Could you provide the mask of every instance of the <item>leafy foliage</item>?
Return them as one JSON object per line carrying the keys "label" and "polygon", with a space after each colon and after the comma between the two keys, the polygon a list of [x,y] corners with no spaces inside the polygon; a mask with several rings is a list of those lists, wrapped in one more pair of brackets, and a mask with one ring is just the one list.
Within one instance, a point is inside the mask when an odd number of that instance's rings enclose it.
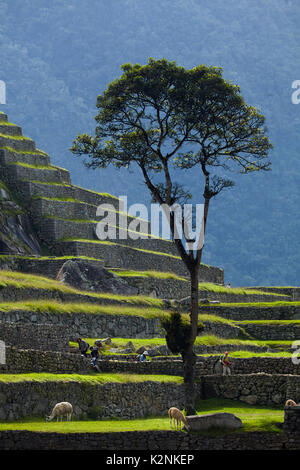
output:
{"label": "leafy foliage", "polygon": [[[166,342],[168,347],[173,354],[183,354],[186,350],[191,339],[191,326],[187,319],[184,319],[179,312],[174,311],[168,316],[163,317],[160,321],[162,326],[166,332]],[[198,334],[204,329],[204,325],[200,322],[198,322]]]}

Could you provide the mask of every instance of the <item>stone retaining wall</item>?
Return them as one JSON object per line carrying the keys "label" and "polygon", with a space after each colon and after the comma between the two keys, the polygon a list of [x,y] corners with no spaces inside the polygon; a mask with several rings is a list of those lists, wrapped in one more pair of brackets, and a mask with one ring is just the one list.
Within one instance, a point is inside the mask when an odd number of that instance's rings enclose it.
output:
{"label": "stone retaining wall", "polygon": [[75,314],[43,312],[45,313],[15,310],[10,312],[0,311],[0,321],[13,322],[24,324],[40,323],[50,325],[62,325],[67,329],[70,339],[75,339],[79,337],[109,337],[148,338],[164,336],[158,319],[147,319],[142,317],[134,316],[99,314],[86,314],[82,313]]}
{"label": "stone retaining wall", "polygon": [[285,432],[293,433],[297,435],[298,435],[298,442],[300,442],[300,406],[299,404],[296,406],[285,406],[284,409],[284,426],[283,428]]}
{"label": "stone retaining wall", "polygon": [[[96,233],[98,222],[80,222],[56,219],[54,218],[45,218],[40,224],[39,231],[38,231],[41,238],[50,244],[55,245],[56,241],[66,238],[98,239]],[[150,238],[141,238],[133,239],[129,236],[133,233],[116,227],[115,239],[111,239],[111,241],[136,248],[149,250],[171,254],[178,256],[178,253],[175,244],[171,241],[160,239]],[[137,227],[137,233],[140,231],[141,227]],[[121,239],[122,236],[127,238]]]}
{"label": "stone retaining wall", "polygon": [[103,259],[106,267],[136,270],[152,270],[166,272],[172,272],[176,274],[186,276],[188,272],[184,264],[180,258],[164,254],[137,250],[127,246],[115,243],[97,242],[71,241],[56,244],[56,248],[61,255],[66,255],[85,256]]}
{"label": "stone retaining wall", "polygon": [[24,199],[27,203],[31,201],[32,198],[38,196],[48,198],[70,198],[79,200],[97,206],[101,204],[110,204],[114,206],[117,211],[119,208],[119,199],[113,196],[99,193],[70,184],[43,184],[37,181],[19,181],[15,192]]}
{"label": "stone retaining wall", "polygon": [[[189,274],[184,264],[180,258],[162,253],[150,252],[140,250],[114,243],[107,244],[98,242],[70,241],[55,244],[57,251],[62,255],[85,256],[98,259],[103,259],[106,267],[136,270],[151,270],[165,272],[172,272],[180,276],[188,276]],[[224,280],[224,271],[216,267],[201,265],[199,275],[199,281],[216,283],[217,284],[223,284]]]}
{"label": "stone retaining wall", "polygon": [[[0,149],[0,165],[2,166],[7,165],[11,163],[16,162],[28,163],[34,165],[41,165],[46,166],[50,164],[50,160],[49,156],[45,154],[33,153],[32,154],[28,153],[24,154],[18,153],[4,149]],[[16,191],[13,192],[16,194]]]}
{"label": "stone retaining wall", "polygon": [[[99,314],[72,313],[34,312],[23,310],[0,311],[0,321],[18,323],[22,324],[33,323],[38,323],[50,325],[62,325],[67,329],[70,339],[75,339],[79,337],[110,337],[143,338],[164,337],[166,332],[161,328],[159,319],[155,318],[146,318],[133,315],[121,315],[117,314],[119,304],[116,303],[116,315],[103,313]],[[205,329],[205,336],[210,334],[225,338],[237,338],[242,337],[242,330],[236,326],[220,322],[204,321]]]}
{"label": "stone retaining wall", "polygon": [[272,324],[271,322],[267,324],[247,323],[239,323],[240,326],[252,337],[256,339],[265,341],[272,340],[286,340],[295,341],[300,339],[300,323],[290,323]]}
{"label": "stone retaining wall", "polygon": [[[0,420],[16,420],[32,416],[42,416],[49,414],[56,403],[62,401],[68,401],[72,403],[74,410],[74,420],[88,417],[92,419],[103,418],[121,417],[125,419],[166,414],[169,407],[175,406],[182,410],[184,403],[184,384],[156,382],[151,381],[150,375],[149,380],[141,383],[110,383],[101,385],[94,382],[83,382],[75,381],[19,382],[0,382]],[[227,398],[255,405],[278,406],[283,408],[286,400],[290,398],[298,403],[300,396],[300,376],[287,375],[251,374],[247,375],[217,376],[202,376],[200,382],[196,384],[197,396],[203,399],[212,398]]]}
{"label": "stone retaining wall", "polygon": [[220,376],[204,376],[201,380],[201,394],[202,398],[225,398],[242,401],[249,404],[273,406],[279,405],[283,407],[287,399],[292,399],[297,402],[300,401],[300,375],[274,375],[261,373],[259,374]]}
{"label": "stone retaining wall", "polygon": [[[138,288],[140,294],[155,297],[169,299],[175,299],[179,300],[190,296],[190,282],[187,280],[171,279],[161,279],[149,277],[142,277],[124,276],[124,278],[131,286]],[[206,298],[211,301],[228,302],[228,303],[239,302],[268,302],[284,300],[290,300],[290,297],[283,298],[275,295],[263,295],[252,294],[247,295],[231,294],[229,288],[227,292],[214,292],[201,289],[201,283],[199,289],[199,298],[201,299]],[[207,304],[211,310],[217,307]],[[206,306],[202,306],[201,309],[205,310]]]}
{"label": "stone retaining wall", "polygon": [[[11,164],[4,167],[0,167],[0,176],[10,188],[14,193],[14,189],[18,181],[26,179],[29,180],[36,180],[44,182],[50,181],[60,183],[65,182],[69,184],[70,182],[70,175],[68,171],[63,169],[56,168],[49,166],[49,168],[41,169],[38,167],[29,167],[15,164]],[[29,149],[30,152],[33,149]]]}
{"label": "stone retaining wall", "polygon": [[249,287],[249,289],[262,290],[260,291],[267,292],[276,293],[291,296],[292,300],[296,301],[300,300],[300,287],[275,287],[271,286],[267,287],[262,287],[258,286],[260,287]]}
{"label": "stone retaining wall", "polygon": [[[208,305],[202,305],[198,308],[200,313],[209,313],[229,319],[236,321],[253,320],[292,320],[296,314],[300,314],[300,305],[294,305],[280,306],[276,305],[268,307],[258,306],[260,305],[242,306],[235,306],[233,305],[227,306]],[[268,300],[264,299],[265,303]]]}
{"label": "stone retaining wall", "polygon": [[182,409],[184,405],[184,388],[182,384],[157,382],[153,382],[149,376],[149,381],[138,383],[116,383],[98,384],[94,382],[83,382],[75,381],[54,381],[40,382],[36,381],[4,383],[0,381],[0,421],[13,421],[28,417],[38,417],[50,414],[55,404],[62,401],[68,401],[73,405],[74,420],[86,418],[95,419],[116,417],[130,419],[152,416],[165,415],[172,405]]}
{"label": "stone retaining wall", "polygon": [[[133,451],[133,455],[138,455],[138,450],[153,450],[155,455],[168,450],[173,454],[178,451],[176,455],[187,455],[189,451],[262,450],[300,450],[299,441],[290,433],[283,434],[262,432],[236,433],[229,433],[219,437],[201,436],[196,434],[172,431],[150,431],[103,433],[71,433],[67,434],[50,432],[2,431],[0,435],[0,450],[96,450],[111,451],[111,459],[116,451],[129,450]],[[197,460],[191,463],[199,462],[199,466],[203,464],[203,453],[196,455]],[[99,464],[106,462],[100,459]],[[160,462],[159,456],[156,462]]]}
{"label": "stone retaining wall", "polygon": [[6,364],[0,364],[0,373],[11,373],[15,374],[22,373],[39,373],[43,372],[52,373],[61,373],[68,374],[75,373],[86,374],[94,371],[90,365],[90,359],[84,357],[79,354],[70,353],[68,347],[65,352],[55,351],[42,351],[30,349],[18,349],[14,347],[6,346]]}
{"label": "stone retaining wall", "polygon": [[58,325],[32,324],[28,323],[26,324],[22,324],[7,322],[0,322],[0,339],[4,341],[6,345],[11,345],[20,349],[31,349],[47,351],[64,351],[69,349],[69,334],[65,327]]}

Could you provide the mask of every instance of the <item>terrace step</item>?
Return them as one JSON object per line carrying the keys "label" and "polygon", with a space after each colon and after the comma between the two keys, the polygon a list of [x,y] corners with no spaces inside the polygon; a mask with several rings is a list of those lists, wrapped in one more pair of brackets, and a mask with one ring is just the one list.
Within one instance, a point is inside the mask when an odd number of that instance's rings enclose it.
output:
{"label": "terrace step", "polygon": [[15,136],[9,136],[1,134],[0,135],[0,148],[7,147],[15,149],[13,150],[22,151],[35,151],[36,149],[35,143],[32,139],[25,137],[18,136],[18,138]]}
{"label": "terrace step", "polygon": [[[96,215],[97,211],[97,205],[92,204],[75,199],[66,200],[62,199],[63,200],[41,197],[37,197],[32,200],[31,207],[32,216],[36,224],[40,226],[45,218],[46,217],[65,219],[65,221],[71,221],[70,225],[70,229],[73,233],[74,227],[71,229],[72,221],[92,221],[101,220],[101,218]],[[146,228],[149,230],[149,222],[144,220],[128,216],[128,222],[132,223],[136,222],[136,224],[140,226],[141,229]],[[122,222],[120,213],[113,211],[111,213],[117,226],[119,226]],[[83,238],[89,238],[86,234]],[[70,239],[71,234],[67,235]],[[137,224],[140,220],[141,224]]]}
{"label": "terrace step", "polygon": [[39,167],[39,166],[28,165],[23,163],[13,163],[6,166],[0,167],[0,177],[6,182],[8,186],[15,187],[17,182],[21,180],[37,180],[50,182],[51,181],[61,183],[70,183],[70,174],[67,170],[52,166]]}
{"label": "terrace step", "polygon": [[119,268],[135,270],[150,270],[172,272],[178,275],[184,276],[188,275],[188,271],[180,258],[172,255],[143,250],[112,242],[93,241],[76,239],[57,243],[56,248],[61,255],[86,256],[98,259],[103,259],[106,268]]}
{"label": "terrace step", "polygon": [[[139,289],[139,293],[145,295],[149,295],[161,298],[170,298],[180,300],[190,296],[190,284],[187,279],[163,278],[158,274],[156,278],[154,272],[152,275],[140,273],[129,272],[122,275],[122,270],[115,269],[114,272],[124,278],[131,285]],[[242,303],[255,302],[273,302],[285,300],[290,302],[291,298],[288,296],[281,297],[275,294],[257,294],[246,291],[242,294],[233,293],[231,289],[227,289],[222,286],[213,286],[204,288],[199,282],[199,299],[207,299],[208,302]],[[203,284],[210,283],[208,275],[207,276],[207,282]],[[213,308],[215,304],[206,304]]]}
{"label": "terrace step", "polygon": [[1,120],[0,122],[0,134],[11,136],[22,136],[22,128],[16,125],[1,123]]}
{"label": "terrace step", "polygon": [[[78,238],[94,240],[98,240],[96,232],[99,223],[101,227],[101,222],[84,220],[75,221],[55,218],[44,218],[39,224],[38,234],[49,245],[55,247],[56,242],[66,238]],[[131,231],[117,227],[115,229],[111,227],[115,232],[112,236],[111,241],[115,243],[148,250],[161,252],[171,254],[177,256],[178,254],[175,244],[171,241],[140,234],[139,232]],[[105,222],[102,225],[106,231],[107,228]]]}
{"label": "terrace step", "polygon": [[35,180],[23,180],[18,182],[18,188],[16,188],[19,194],[29,202],[32,198],[36,197],[57,199],[68,198],[82,201],[83,202],[97,206],[101,204],[111,204],[117,211],[119,207],[119,199],[111,195],[104,193],[99,193],[84,189],[74,185],[65,183],[43,182]]}
{"label": "terrace step", "polygon": [[244,329],[253,339],[267,341],[298,341],[300,336],[300,322],[291,320],[276,321],[272,321],[261,321],[253,322],[249,321],[241,322],[236,322],[236,325]]}
{"label": "terrace step", "polygon": [[245,305],[238,304],[238,305],[233,304],[221,305],[201,305],[198,312],[211,314],[236,321],[253,320],[253,321],[268,320],[293,320],[296,315],[300,313],[300,302],[290,303],[277,301],[276,304],[267,302],[260,304],[259,302]]}
{"label": "terrace step", "polygon": [[247,289],[253,289],[260,290],[263,292],[268,292],[276,294],[282,294],[291,296],[292,300],[296,301],[300,299],[300,287],[294,287],[296,286],[288,287],[289,286],[275,287],[271,286],[267,287],[263,287],[259,286],[260,287],[250,287]]}
{"label": "terrace step", "polygon": [[[99,258],[103,259],[106,268],[120,268],[138,271],[157,271],[174,273],[180,276],[190,276],[180,257],[160,252],[144,250],[110,242],[92,241],[76,239],[78,240],[70,240],[57,243],[56,247],[61,255],[86,256],[94,258]],[[206,279],[207,272],[214,278],[214,283],[222,283],[223,275],[223,270],[205,265],[201,265],[199,275],[199,281]]]}
{"label": "terrace step", "polygon": [[47,154],[43,153],[27,153],[17,152],[12,149],[11,150],[7,149],[0,149],[0,165],[3,166],[18,162],[28,164],[39,166],[39,165],[46,166],[50,165],[50,158]]}

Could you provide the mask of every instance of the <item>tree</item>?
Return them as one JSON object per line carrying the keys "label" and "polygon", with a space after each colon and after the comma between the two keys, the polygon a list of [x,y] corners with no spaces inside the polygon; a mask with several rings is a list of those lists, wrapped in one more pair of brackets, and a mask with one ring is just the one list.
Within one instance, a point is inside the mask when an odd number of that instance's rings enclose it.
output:
{"label": "tree", "polygon": [[[106,168],[110,163],[118,167],[130,167],[134,162],[140,168],[145,182],[154,200],[165,208],[174,242],[181,257],[190,274],[191,287],[190,326],[183,354],[185,394],[185,409],[188,414],[194,413],[194,370],[195,358],[193,347],[197,335],[199,310],[198,279],[210,200],[224,189],[232,187],[235,183],[224,175],[236,165],[242,173],[271,169],[267,151],[272,147],[266,134],[267,130],[264,126],[265,118],[253,107],[246,104],[242,97],[238,86],[228,82],[222,77],[222,68],[201,65],[189,70],[165,59],[157,60],[150,58],[145,66],[128,64],[123,65],[121,77],[112,82],[102,94],[98,96],[95,136],[84,134],[76,136],[71,151],[78,156],[89,155],[85,165],[90,168]],[[195,242],[186,231],[186,219],[182,218],[183,233],[179,238],[176,223],[176,208],[181,208],[192,195],[175,181],[180,169],[198,171],[202,187],[204,211],[201,236]]]}

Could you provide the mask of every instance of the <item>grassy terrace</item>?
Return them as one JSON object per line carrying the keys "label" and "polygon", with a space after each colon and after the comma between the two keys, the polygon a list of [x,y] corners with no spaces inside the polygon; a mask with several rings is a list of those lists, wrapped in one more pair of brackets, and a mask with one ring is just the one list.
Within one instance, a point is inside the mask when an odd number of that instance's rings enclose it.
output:
{"label": "grassy terrace", "polygon": [[[203,282],[199,283],[199,289],[202,290],[211,292],[228,294],[237,295],[255,295],[253,294],[262,295],[274,295],[274,293],[267,292],[263,292],[259,290],[254,289],[250,289],[237,287],[233,287],[229,289],[222,285],[218,285],[210,283],[206,283]],[[282,297],[284,301],[285,296],[284,294],[279,295],[282,296]],[[278,295],[280,294],[275,294]]]}
{"label": "grassy terrace", "polygon": [[5,126],[20,127],[15,124],[7,121],[4,122],[0,121],[1,125],[0,123],[0,126]]}
{"label": "grassy terrace", "polygon": [[300,324],[300,320],[298,319],[294,320],[247,320],[239,321],[235,322],[238,323],[240,325],[252,324],[261,325],[279,325],[277,326],[284,325],[296,325]]}
{"label": "grassy terrace", "polygon": [[90,243],[94,244],[112,246],[123,247],[127,249],[131,249],[140,252],[162,256],[164,256],[175,259],[180,260],[181,260],[180,256],[177,256],[166,253],[143,249],[140,248],[130,247],[127,245],[123,245],[119,243],[116,243],[108,241],[93,240],[87,239],[68,238],[64,238],[58,241],[63,242],[69,242],[86,243]]}
{"label": "grassy terrace", "polygon": [[47,156],[49,155],[45,152],[37,148],[33,151],[31,151],[17,150],[11,147],[7,146],[2,146],[0,149],[9,151],[10,152],[15,154],[24,155],[42,155]]}
{"label": "grassy terrace", "polygon": [[[187,278],[182,277],[170,272],[148,271],[137,271],[114,268],[109,270],[109,271],[121,277],[143,277],[157,279],[173,279],[185,282],[189,282]],[[204,283],[202,282],[198,284],[201,291],[206,291],[216,293],[222,293],[230,295],[251,295],[255,294],[262,295],[261,291],[257,291],[253,289],[239,288],[234,288],[228,289],[223,286],[210,283]],[[236,303],[221,303],[214,306],[273,306],[297,305],[297,302],[286,302],[284,305],[283,301],[274,302]],[[42,261],[55,259],[60,260],[76,259],[77,258],[94,261],[98,261],[98,259],[83,256],[77,257],[73,256],[49,257],[45,256],[43,257],[33,258]],[[14,277],[19,280],[22,277],[30,282],[34,281],[36,282],[42,278],[35,275],[36,279],[27,274],[18,273],[14,276],[13,272],[9,272],[10,279]],[[22,259],[34,259],[31,257],[12,255],[0,255],[0,259],[8,260],[12,257]],[[0,282],[2,279],[2,274],[7,277],[8,272],[0,271]],[[263,295],[270,296],[275,295],[266,291]],[[53,286],[53,281],[47,278],[43,279],[50,281]],[[0,182],[0,187],[6,188],[4,183],[2,187]],[[280,295],[284,299],[286,295]]]}
{"label": "grassy terrace", "polygon": [[24,136],[13,136],[6,134],[0,133],[0,138],[4,138],[12,140],[17,140],[19,141],[28,140],[32,141],[32,139],[28,137]]}
{"label": "grassy terrace", "polygon": [[[38,313],[61,314],[69,315],[72,314],[99,315],[113,315],[136,316],[149,319],[154,318],[160,319],[169,313],[157,307],[157,308],[145,304],[141,307],[113,305],[96,305],[98,304],[79,302],[81,303],[70,303],[51,301],[45,300],[47,301],[31,300],[33,301],[28,301],[8,303],[0,303],[0,311],[7,313],[17,311],[24,311]],[[141,305],[142,303],[137,298],[137,303]]]}
{"label": "grassy terrace", "polygon": [[299,307],[300,305],[300,301],[286,301],[282,300],[284,301],[264,302],[245,302],[241,303],[235,302],[231,303],[221,302],[218,304],[213,305],[213,307],[217,309],[219,307],[226,307],[230,308],[239,307],[250,308],[248,307],[255,308],[266,308],[287,307]]}
{"label": "grassy terrace", "polygon": [[[195,345],[202,346],[220,346],[224,345],[229,346],[248,346],[267,347],[271,348],[290,347],[294,341],[271,341],[249,340],[243,340],[234,338],[230,339],[225,338],[221,338],[214,335],[201,335],[196,338]],[[118,338],[113,338],[113,344],[117,347],[124,348],[128,342],[132,342],[136,349],[144,345],[153,347],[156,346],[165,345],[166,343],[165,338],[120,338],[116,337]],[[90,345],[94,344],[94,341],[100,338],[85,338],[89,343]],[[78,346],[76,342],[74,345]]]}
{"label": "grassy terrace", "polygon": [[77,374],[61,374],[39,373],[11,374],[4,374],[0,373],[0,383],[18,383],[22,382],[37,383],[61,382],[66,383],[73,382],[94,385],[103,385],[109,383],[139,383],[147,381],[167,383],[172,383],[183,384],[183,378],[179,376],[157,375],[128,374],[124,373],[106,373],[96,374],[96,373],[88,375],[84,374],[83,375]]}
{"label": "grassy terrace", "polygon": [[170,279],[179,280],[184,282],[188,282],[188,280],[173,273],[169,272],[147,271],[140,271],[126,270],[115,268],[111,269],[109,269],[109,271],[121,277],[140,277],[158,279]]}
{"label": "grassy terrace", "polygon": [[[0,423],[0,431],[11,430],[26,430],[31,431],[68,433],[79,432],[100,432],[98,433],[111,432],[149,431],[158,430],[170,430],[170,425],[168,416],[151,417],[142,419],[127,420],[113,419],[106,420],[106,419],[94,421],[90,420],[77,420],[74,415],[72,422],[45,422],[45,418],[24,419],[17,422],[10,422]],[[263,431],[266,432],[282,432],[281,426],[284,419],[284,411],[280,408],[269,408],[265,406],[250,405],[232,400],[226,399],[209,399],[205,400],[199,400],[196,407],[198,415],[221,412],[226,412],[233,413],[242,420],[243,427],[236,431],[230,431],[230,433],[251,432]],[[201,433],[212,435],[220,435],[228,433],[229,431],[212,430]]]}
{"label": "grassy terrace", "polygon": [[[0,303],[0,311],[5,313],[18,312],[22,311],[26,312],[70,315],[71,314],[78,314],[91,315],[136,316],[148,319],[161,319],[170,313],[159,306],[155,307],[155,303],[151,304],[152,300],[154,302],[158,299],[151,299],[147,302],[148,297],[144,299],[144,303],[139,297],[133,298],[129,297],[127,301],[129,305],[102,305],[84,302],[76,303],[71,303],[43,300],[31,300],[19,302],[6,302]],[[199,315],[199,322],[221,323],[234,326],[234,322],[214,315],[205,315]],[[189,317],[188,313],[181,316],[188,322]],[[136,306],[130,305],[130,301],[136,302]]]}
{"label": "grassy terrace", "polygon": [[[125,228],[115,225],[104,222],[105,226],[114,228],[122,230],[133,234],[139,238],[149,239],[160,240],[166,242],[172,243],[172,240],[165,239],[146,233],[140,232],[127,228]],[[45,216],[49,219],[59,220],[65,222],[79,223],[88,224],[96,224],[101,223],[101,220],[85,219],[66,219],[61,217],[51,216]],[[75,201],[78,202],[80,201],[74,199],[68,198],[62,198],[60,200],[65,200],[73,202]],[[33,199],[41,199],[40,196],[34,196]],[[135,217],[134,217],[137,220],[142,220]],[[133,217],[127,214],[131,218]],[[115,211],[109,211],[112,212],[117,212]],[[42,199],[47,199],[44,197]],[[87,203],[82,202],[85,204]]]}
{"label": "grassy terrace", "polygon": [[[124,296],[116,294],[104,293],[96,293],[78,290],[60,283],[60,282],[41,276],[20,273],[13,271],[8,271],[0,270],[0,288],[13,287],[19,289],[23,289],[27,288],[33,291],[41,289],[47,291],[56,291],[57,293],[78,295],[83,296],[90,297],[96,299],[109,301],[130,306],[138,306],[164,308],[164,300],[140,295],[136,296]],[[47,309],[67,312],[68,308],[73,311],[77,310],[82,305],[81,312],[84,308],[90,310],[100,308],[100,305],[80,303],[80,304],[69,304],[51,301],[44,301],[32,300],[32,302],[25,302],[13,303],[7,302],[1,304],[1,309],[7,308],[12,309],[14,305],[19,307],[30,308],[45,310]]]}
{"label": "grassy terrace", "polygon": [[[278,349],[278,352],[257,352],[244,350],[243,349],[230,352],[230,356],[234,358],[263,357],[291,357],[292,353],[281,349],[285,348],[289,348],[293,341],[266,341],[250,340],[228,339],[221,338],[211,335],[207,335],[205,336],[198,336],[195,342],[195,346],[207,346],[216,347],[216,351],[219,346],[225,346],[229,351],[231,347],[239,347],[244,348],[248,346],[267,347],[275,349],[274,350]],[[110,348],[120,348],[120,350],[124,349],[129,342],[133,343],[136,350],[140,347],[143,346],[147,348],[157,347],[166,344],[165,338],[121,338],[117,337],[112,339],[112,343],[109,345],[104,345],[104,347],[101,351],[103,355],[111,355],[122,356],[122,354],[115,352],[116,353],[109,352]],[[219,352],[214,352],[212,352],[205,354],[198,354],[199,356],[206,357],[215,355],[219,355]],[[95,340],[100,338],[84,338],[90,345],[94,344]],[[78,344],[75,342],[70,342],[70,346],[77,348]],[[180,355],[175,355],[180,358]],[[136,355],[136,353],[131,354]]]}
{"label": "grassy terrace", "polygon": [[[106,197],[110,198],[114,200],[120,200],[117,197],[108,193],[102,193],[84,188],[81,187],[76,185],[65,183],[51,182],[47,182],[36,180],[31,180],[32,183],[34,183],[46,185],[67,186],[75,189],[79,189],[85,191],[83,192],[88,192],[94,194],[104,197]],[[41,153],[45,153],[43,152],[41,151]]]}
{"label": "grassy terrace", "polygon": [[7,165],[14,166],[18,166],[22,167],[27,168],[38,170],[49,170],[56,171],[57,169],[56,167],[44,165],[37,165],[16,161],[17,162],[12,162]]}

